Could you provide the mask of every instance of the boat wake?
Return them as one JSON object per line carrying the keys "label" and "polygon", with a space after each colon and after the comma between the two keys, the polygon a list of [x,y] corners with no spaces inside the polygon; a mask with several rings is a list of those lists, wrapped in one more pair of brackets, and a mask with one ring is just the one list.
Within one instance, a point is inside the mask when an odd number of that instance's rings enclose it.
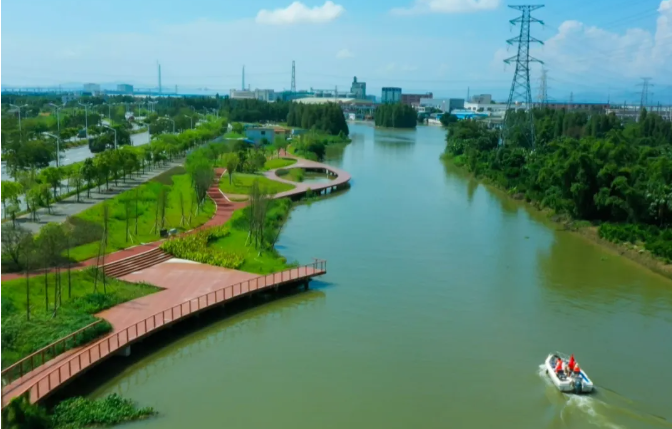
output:
{"label": "boat wake", "polygon": [[672,424],[663,418],[646,412],[640,404],[611,390],[596,385],[594,394],[587,396],[561,393],[554,385],[546,373],[545,365],[541,364],[539,368],[538,374],[546,384],[546,395],[550,401],[552,410],[552,424],[548,427],[557,428],[588,428],[623,429],[633,427],[660,428],[672,428]]}

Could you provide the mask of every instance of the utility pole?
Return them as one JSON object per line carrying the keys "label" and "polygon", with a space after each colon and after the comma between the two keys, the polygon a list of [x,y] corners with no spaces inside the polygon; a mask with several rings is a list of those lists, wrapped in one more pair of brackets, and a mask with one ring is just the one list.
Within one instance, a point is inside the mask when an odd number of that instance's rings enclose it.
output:
{"label": "utility pole", "polygon": [[295,62],[293,59],[292,64],[291,85],[291,92],[294,93],[296,92],[296,88],[295,71]]}
{"label": "utility pole", "polygon": [[244,92],[245,88],[246,90],[245,85],[245,67],[243,64],[242,71],[242,84],[241,88]]}
{"label": "utility pole", "polygon": [[469,102],[470,102],[470,87],[468,87],[467,93],[467,97],[466,101]]}
{"label": "utility pole", "polygon": [[547,83],[547,73],[548,71],[544,68],[542,68],[542,72],[540,80],[540,84],[538,96],[538,104],[540,108],[544,107],[548,104]]}
{"label": "utility pole", "polygon": [[538,43],[543,44],[543,42],[535,38],[531,37],[530,32],[531,23],[542,23],[544,22],[531,16],[532,11],[542,8],[544,5],[521,5],[508,7],[521,11],[522,15],[517,18],[509,21],[512,24],[520,24],[520,32],[518,37],[512,38],[506,41],[510,45],[517,44],[518,48],[517,55],[504,60],[505,64],[510,64],[515,61],[516,67],[511,87],[506,110],[502,132],[501,144],[505,143],[509,133],[511,126],[508,122],[512,107],[514,107],[517,99],[522,99],[526,104],[527,112],[527,122],[526,126],[529,130],[529,141],[530,147],[534,147],[534,140],[535,136],[531,89],[530,84],[530,63],[535,62],[542,63],[544,62],[530,56],[530,43]]}
{"label": "utility pole", "polygon": [[570,109],[571,107],[574,103],[574,99],[573,92],[570,92],[569,100],[569,104],[568,102]]}
{"label": "utility pole", "polygon": [[654,94],[649,92],[649,87],[654,85],[650,83],[651,78],[647,77],[640,78],[644,81],[636,86],[642,86],[640,106],[640,110],[647,107],[649,102],[649,95]]}

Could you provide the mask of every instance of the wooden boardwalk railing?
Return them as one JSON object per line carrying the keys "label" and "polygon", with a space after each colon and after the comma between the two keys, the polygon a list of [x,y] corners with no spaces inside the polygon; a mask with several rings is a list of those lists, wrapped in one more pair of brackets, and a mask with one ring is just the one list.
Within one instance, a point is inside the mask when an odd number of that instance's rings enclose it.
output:
{"label": "wooden boardwalk railing", "polygon": [[[100,319],[36,351],[1,371],[1,375],[3,386],[12,382],[57,356],[68,350],[68,341],[72,340],[72,348],[76,346],[77,337],[83,338],[87,332],[91,332],[93,328],[100,324],[104,320]],[[95,340],[95,337],[90,339]]]}
{"label": "wooden boardwalk railing", "polygon": [[228,286],[188,300],[172,307],[161,311],[136,323],[109,335],[71,356],[61,364],[45,369],[43,373],[19,386],[8,386],[7,393],[3,387],[2,408],[13,399],[29,391],[30,401],[34,403],[51,393],[86,369],[91,367],[113,354],[152,333],[175,322],[222,303],[259,290],[276,287],[285,284],[309,279],[326,273],[326,261],[316,259],[313,263],[277,273],[257,277]]}

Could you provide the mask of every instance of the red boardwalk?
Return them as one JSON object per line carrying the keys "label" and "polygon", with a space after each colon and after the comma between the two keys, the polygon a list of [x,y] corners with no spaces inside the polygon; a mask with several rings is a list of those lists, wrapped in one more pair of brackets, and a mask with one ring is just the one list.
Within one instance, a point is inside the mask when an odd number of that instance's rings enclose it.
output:
{"label": "red boardwalk", "polygon": [[153,283],[167,289],[114,307],[99,314],[113,324],[112,333],[93,343],[62,354],[2,388],[2,407],[14,398],[29,391],[31,402],[36,402],[74,378],[84,370],[99,363],[109,356],[121,352],[136,341],[170,324],[227,301],[265,289],[271,289],[284,284],[308,281],[312,278],[326,273],[326,261],[317,260],[311,264],[264,276],[256,276],[237,271],[184,261],[178,263],[171,260],[140,272],[127,275],[123,279],[139,281],[144,278],[151,278]]}

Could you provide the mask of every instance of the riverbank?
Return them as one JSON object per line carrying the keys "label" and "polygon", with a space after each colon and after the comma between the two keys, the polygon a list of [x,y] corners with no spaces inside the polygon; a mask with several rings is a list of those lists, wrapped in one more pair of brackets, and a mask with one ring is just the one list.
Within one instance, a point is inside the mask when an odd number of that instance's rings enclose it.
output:
{"label": "riverbank", "polygon": [[443,154],[440,158],[442,162],[449,164],[471,179],[476,181],[493,191],[523,205],[526,209],[531,210],[547,219],[562,230],[572,233],[613,253],[629,259],[639,265],[667,278],[672,280],[672,265],[654,255],[643,247],[630,243],[617,243],[601,238],[598,232],[598,226],[590,224],[589,222],[573,219],[566,215],[560,215],[548,208],[541,208],[534,201],[527,201],[522,193],[513,193],[486,177],[479,177],[469,170],[460,159]]}

